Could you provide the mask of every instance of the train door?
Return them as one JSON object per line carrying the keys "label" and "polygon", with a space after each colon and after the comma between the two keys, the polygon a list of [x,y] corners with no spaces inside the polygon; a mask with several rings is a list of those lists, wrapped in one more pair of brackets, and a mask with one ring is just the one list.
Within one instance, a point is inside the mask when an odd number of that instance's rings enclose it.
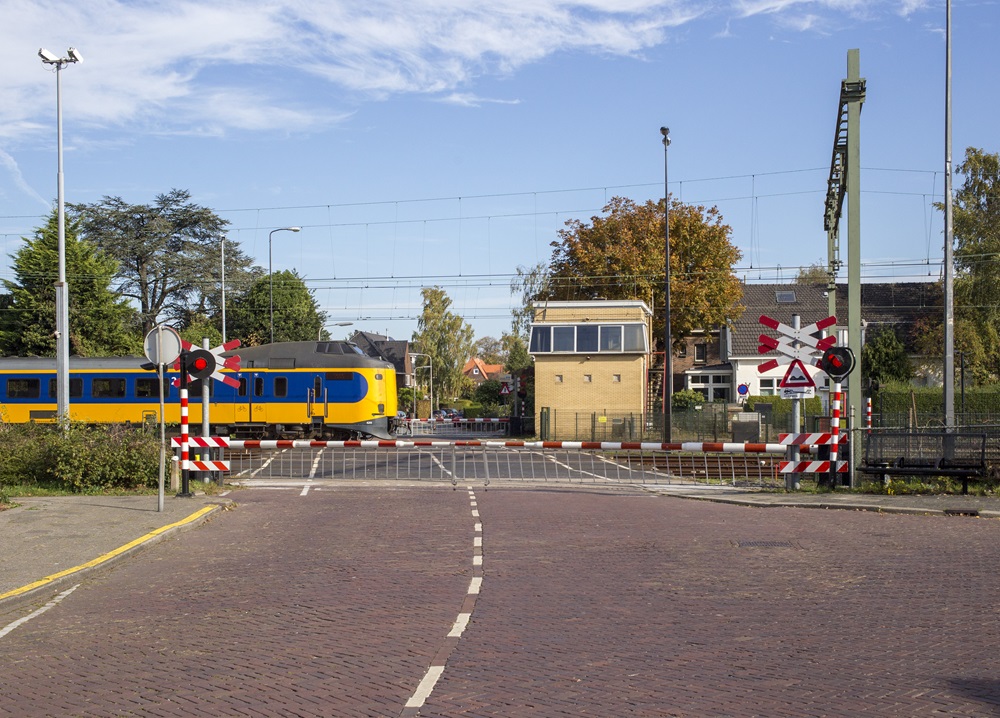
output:
{"label": "train door", "polygon": [[234,403],[234,422],[239,423],[266,423],[267,404],[263,401],[264,385],[264,377],[254,374],[246,374],[239,377],[239,386],[236,390],[236,397]]}
{"label": "train door", "polygon": [[306,414],[311,427],[315,430],[321,430],[329,416],[329,393],[324,384],[324,378],[322,374],[316,374],[313,378],[313,386],[307,389]]}

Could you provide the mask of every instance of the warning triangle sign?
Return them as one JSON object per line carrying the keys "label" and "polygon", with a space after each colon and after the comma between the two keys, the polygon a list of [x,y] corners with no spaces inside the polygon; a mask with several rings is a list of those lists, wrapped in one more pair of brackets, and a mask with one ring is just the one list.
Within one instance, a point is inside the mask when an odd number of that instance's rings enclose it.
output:
{"label": "warning triangle sign", "polygon": [[783,388],[796,388],[815,387],[815,383],[805,368],[804,364],[798,359],[794,359],[791,363],[779,386]]}

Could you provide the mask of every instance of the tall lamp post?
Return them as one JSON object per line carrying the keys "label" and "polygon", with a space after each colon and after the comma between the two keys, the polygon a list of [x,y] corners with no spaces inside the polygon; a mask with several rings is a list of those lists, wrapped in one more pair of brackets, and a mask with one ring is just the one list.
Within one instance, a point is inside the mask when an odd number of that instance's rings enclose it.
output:
{"label": "tall lamp post", "polygon": [[65,65],[81,62],[82,58],[75,48],[71,47],[67,50],[67,57],[61,58],[44,49],[39,49],[38,54],[44,64],[55,66],[56,74],[57,118],[57,213],[58,238],[58,277],[55,287],[56,310],[56,378],[57,416],[60,422],[67,422],[69,418],[69,326],[68,291],[66,275],[65,226],[63,159],[63,142],[61,96],[61,71]]}
{"label": "tall lamp post", "polygon": [[[433,418],[433,364],[430,356],[423,353],[414,353],[410,352],[411,361],[413,361],[416,356],[422,356],[428,358],[428,364],[421,367],[414,367],[414,375],[417,368],[429,368],[430,370],[429,374],[430,378],[430,418]],[[416,407],[414,413],[416,419]]]}
{"label": "tall lamp post", "polygon": [[226,320],[226,305],[225,282],[225,244],[226,238],[224,234],[221,237],[221,283],[222,339],[223,344],[227,343]]}
{"label": "tall lamp post", "polygon": [[272,257],[272,238],[274,233],[284,231],[299,232],[302,228],[295,226],[275,229],[269,232],[269,301],[270,309],[269,313],[270,321],[270,343],[274,344],[274,315],[273,292],[273,273],[272,268],[273,264]]}
{"label": "tall lamp post", "polygon": [[665,313],[664,346],[663,411],[664,420],[663,439],[664,443],[670,443],[672,439],[672,415],[671,404],[673,375],[672,370],[672,358],[670,272],[669,217],[668,164],[668,148],[670,144],[669,128],[661,127],[662,142],[664,147],[664,241],[665,263]]}

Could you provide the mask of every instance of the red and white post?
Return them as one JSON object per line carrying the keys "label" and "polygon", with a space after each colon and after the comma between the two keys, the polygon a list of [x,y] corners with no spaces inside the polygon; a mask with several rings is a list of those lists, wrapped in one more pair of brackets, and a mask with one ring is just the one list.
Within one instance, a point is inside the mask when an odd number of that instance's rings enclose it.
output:
{"label": "red and white post", "polygon": [[180,461],[182,481],[181,491],[177,496],[186,497],[194,496],[190,491],[189,478],[189,472],[190,468],[189,459],[188,403],[188,383],[186,355],[182,352],[180,359],[180,374],[179,383],[180,405],[181,457]]}
{"label": "red and white post", "polygon": [[831,487],[836,487],[838,480],[837,472],[838,466],[839,434],[840,428],[842,385],[840,380],[835,380],[833,387],[831,413],[831,433],[833,442],[830,449],[830,464],[829,481]]}

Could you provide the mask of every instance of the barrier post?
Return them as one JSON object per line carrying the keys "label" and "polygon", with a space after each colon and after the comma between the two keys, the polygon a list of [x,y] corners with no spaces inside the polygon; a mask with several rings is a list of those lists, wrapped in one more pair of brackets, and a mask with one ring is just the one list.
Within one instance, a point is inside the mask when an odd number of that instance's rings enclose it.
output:
{"label": "barrier post", "polygon": [[189,483],[189,445],[188,422],[188,378],[186,353],[182,352],[179,358],[180,368],[179,386],[180,402],[181,438],[181,492],[176,496],[181,497],[193,497]]}

